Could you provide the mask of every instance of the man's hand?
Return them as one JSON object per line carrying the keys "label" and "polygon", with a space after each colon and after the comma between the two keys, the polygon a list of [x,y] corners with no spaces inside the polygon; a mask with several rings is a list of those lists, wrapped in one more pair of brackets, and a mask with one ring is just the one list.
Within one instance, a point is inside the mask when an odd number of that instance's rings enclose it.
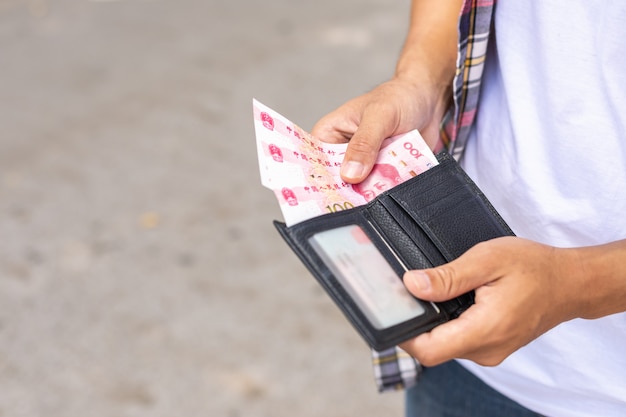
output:
{"label": "man's hand", "polygon": [[314,127],[311,133],[321,140],[334,143],[349,142],[348,149],[343,162],[341,173],[343,179],[350,183],[358,183],[367,177],[372,168],[383,140],[389,137],[418,129],[430,147],[434,148],[439,139],[439,128],[445,112],[450,104],[452,80],[455,73],[458,35],[458,18],[463,0],[439,2],[424,0],[412,0],[410,28],[393,78],[371,91],[348,102],[323,118]]}
{"label": "man's hand", "polygon": [[458,318],[402,344],[402,348],[426,366],[433,366],[454,358],[465,358],[487,366],[497,365],[512,353],[557,325],[563,322],[585,314],[589,293],[585,291],[587,280],[581,272],[582,265],[579,250],[573,249],[560,249],[514,237],[504,237],[478,244],[456,260],[448,264],[428,270],[407,272],[404,277],[405,286],[418,298],[431,301],[445,301],[475,288],[476,302]]}
{"label": "man's hand", "polygon": [[351,183],[358,183],[365,179],[371,170],[377,157],[382,141],[389,137],[415,129],[419,130],[432,149],[439,138],[439,123],[443,116],[442,112],[435,114],[437,97],[429,97],[425,92],[429,89],[398,78],[395,78],[382,84],[370,92],[351,100],[318,121],[311,133],[318,138],[326,142],[339,143],[350,141],[341,169],[341,173],[344,180]]}

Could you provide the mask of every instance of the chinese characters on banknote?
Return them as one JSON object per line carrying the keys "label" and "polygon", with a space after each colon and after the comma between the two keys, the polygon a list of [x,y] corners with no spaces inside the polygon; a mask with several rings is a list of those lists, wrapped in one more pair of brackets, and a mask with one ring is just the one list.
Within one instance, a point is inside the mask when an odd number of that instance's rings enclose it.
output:
{"label": "chinese characters on banknote", "polygon": [[348,143],[340,144],[325,143],[312,136],[273,110],[254,100],[253,107],[257,148],[262,184],[274,192],[278,200],[285,222],[289,226],[307,219],[321,215],[351,208],[365,204],[384,191],[425,171],[438,163],[433,153],[416,130],[386,139],[383,143],[374,168],[366,180],[359,184],[353,185],[344,182],[340,175],[340,168]]}

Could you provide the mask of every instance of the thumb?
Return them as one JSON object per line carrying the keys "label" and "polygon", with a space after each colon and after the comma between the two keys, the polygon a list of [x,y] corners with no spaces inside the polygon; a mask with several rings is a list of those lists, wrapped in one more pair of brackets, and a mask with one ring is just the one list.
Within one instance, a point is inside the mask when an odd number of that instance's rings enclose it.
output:
{"label": "thumb", "polygon": [[341,168],[341,176],[346,182],[353,183],[358,183],[364,180],[370,173],[377,158],[382,142],[393,134],[395,127],[388,121],[392,118],[385,118],[379,113],[374,113],[370,110],[366,109],[358,128],[350,140],[344,158]]}
{"label": "thumb", "polygon": [[494,279],[486,273],[486,268],[480,268],[481,263],[469,257],[461,257],[447,264],[431,269],[409,271],[404,274],[404,283],[408,290],[417,297],[424,300],[440,302],[449,300],[481,286]]}

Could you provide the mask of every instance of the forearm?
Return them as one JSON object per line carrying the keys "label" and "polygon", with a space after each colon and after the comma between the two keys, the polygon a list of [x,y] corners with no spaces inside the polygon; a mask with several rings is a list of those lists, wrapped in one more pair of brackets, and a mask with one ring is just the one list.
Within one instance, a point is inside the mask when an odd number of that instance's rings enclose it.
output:
{"label": "forearm", "polygon": [[458,20],[463,1],[459,0],[434,1],[429,0],[412,0],[410,28],[396,68],[395,76],[423,87],[427,86],[436,89],[435,93],[442,98],[449,95],[452,80],[455,73],[458,37]]}
{"label": "forearm", "polygon": [[612,314],[626,311],[626,239],[603,245],[566,250],[572,252],[573,256],[572,272],[573,278],[578,285],[574,286],[579,294],[576,294],[581,301],[578,306],[577,317],[593,319]]}

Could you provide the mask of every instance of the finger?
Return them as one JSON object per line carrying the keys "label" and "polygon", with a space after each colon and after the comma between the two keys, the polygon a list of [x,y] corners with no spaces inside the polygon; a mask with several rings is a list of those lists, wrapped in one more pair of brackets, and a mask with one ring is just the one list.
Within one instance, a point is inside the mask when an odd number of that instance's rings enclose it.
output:
{"label": "finger", "polygon": [[396,127],[392,117],[387,117],[384,111],[377,111],[376,106],[370,106],[364,110],[362,118],[358,128],[350,140],[341,168],[341,176],[346,182],[353,183],[358,183],[364,180],[371,171],[376,160],[383,140],[393,135]]}
{"label": "finger", "polygon": [[481,326],[475,324],[483,322],[476,317],[472,317],[472,307],[458,318],[438,326],[431,331],[401,344],[400,347],[416,359],[425,366],[434,366],[456,358],[471,358],[472,352],[476,351],[479,347],[479,343],[484,340],[486,336]]}
{"label": "finger", "polygon": [[325,142],[334,143],[344,143],[351,139],[359,125],[360,117],[362,110],[362,106],[357,98],[346,103],[323,117],[316,123],[311,131],[313,136]]}
{"label": "finger", "polygon": [[407,271],[404,276],[404,283],[408,290],[418,298],[431,301],[446,301],[500,278],[499,265],[500,257],[496,254],[500,239],[481,243],[473,247],[460,257],[449,263],[432,269]]}
{"label": "finger", "polygon": [[344,143],[350,140],[354,133],[357,129],[358,125],[350,119],[347,119],[335,113],[331,113],[321,119],[316,123],[311,131],[312,135],[322,141],[329,143]]}

